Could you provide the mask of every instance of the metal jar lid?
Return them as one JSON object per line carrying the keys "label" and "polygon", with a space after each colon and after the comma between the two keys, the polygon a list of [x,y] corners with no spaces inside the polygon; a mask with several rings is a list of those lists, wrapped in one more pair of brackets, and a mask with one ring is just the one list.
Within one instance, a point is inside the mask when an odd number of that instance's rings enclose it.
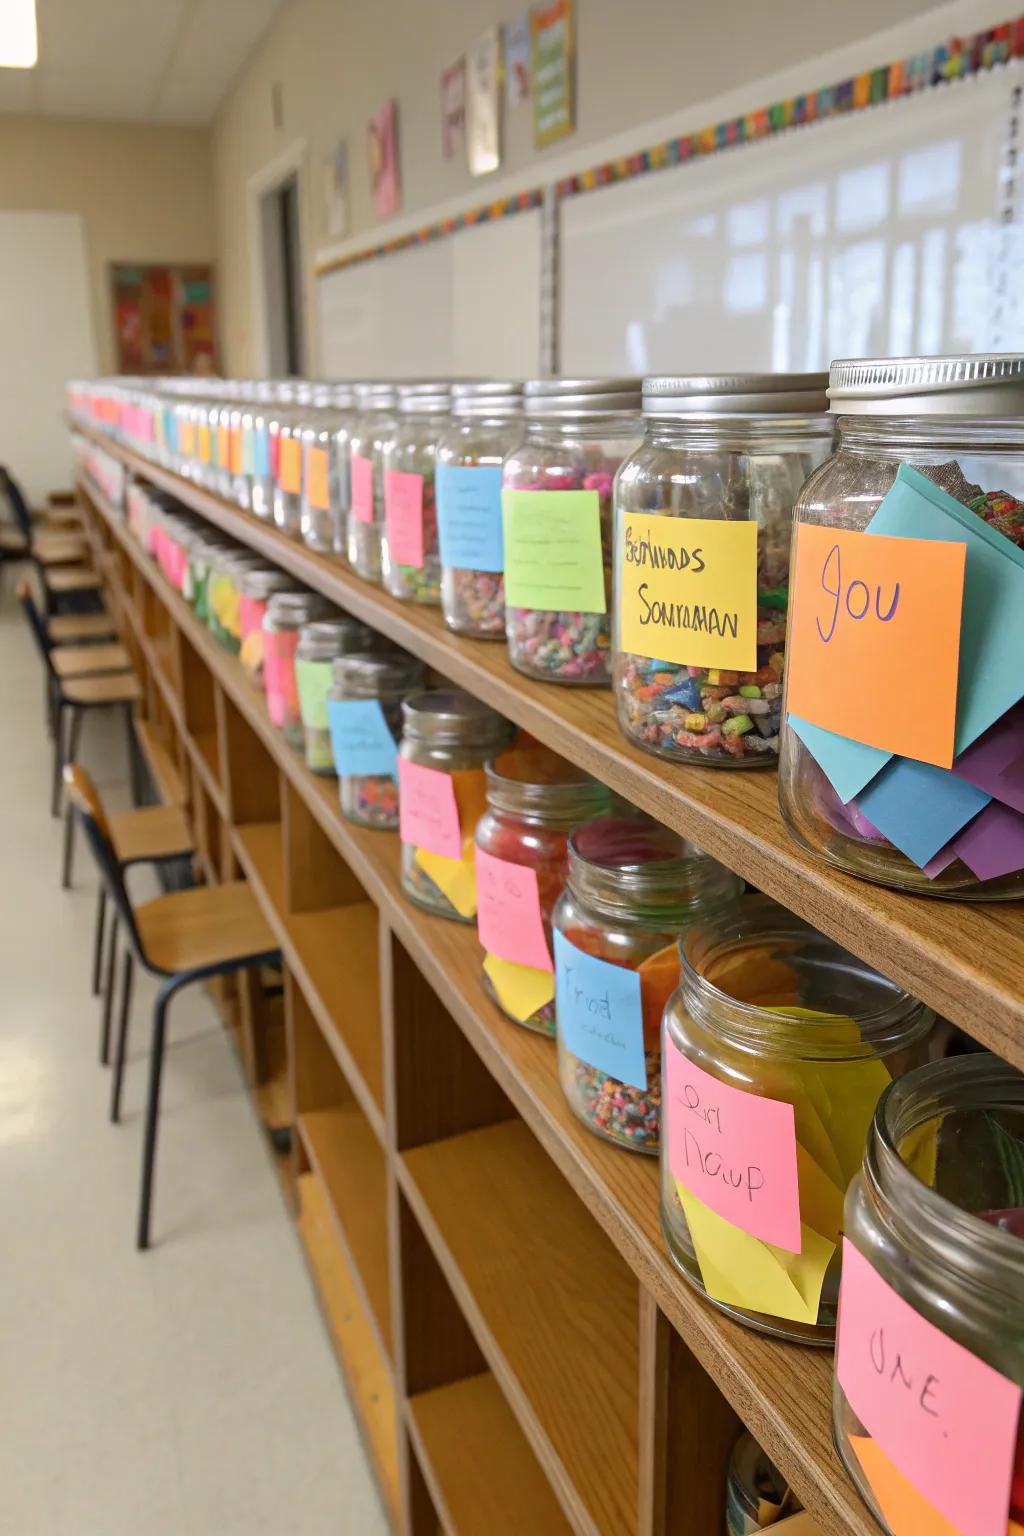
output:
{"label": "metal jar lid", "polygon": [[449,411],[451,396],[451,386],[449,382],[441,381],[423,381],[414,383],[398,385],[398,409],[403,414],[439,414]]}
{"label": "metal jar lid", "polygon": [[372,642],[371,632],[358,620],[348,617],[327,619],[318,619],[303,625],[299,633],[298,652],[305,660],[330,661],[335,657],[351,650],[364,649]]}
{"label": "metal jar lid", "polygon": [[324,618],[336,611],[327,599],[316,593],[305,591],[281,591],[270,596],[264,621],[273,629],[296,629],[319,618]]}
{"label": "metal jar lid", "polygon": [[643,380],[643,410],[646,417],[668,417],[770,414],[813,414],[826,412],[828,375],[822,373],[734,373],[713,375],[652,376]]}
{"label": "metal jar lid", "polygon": [[409,737],[447,744],[492,746],[506,735],[509,728],[504,718],[475,697],[459,689],[439,689],[419,691],[403,701],[403,730]]}
{"label": "metal jar lid", "polygon": [[239,589],[243,596],[257,600],[267,599],[274,593],[287,591],[294,592],[299,591],[293,578],[283,571],[270,567],[256,567],[245,571],[239,578]]}
{"label": "metal jar lid", "polygon": [[354,408],[356,400],[355,388],[351,383],[335,383],[330,386],[330,404],[336,411],[349,411]]}
{"label": "metal jar lid", "polygon": [[356,383],[354,390],[357,409],[362,412],[393,410],[397,399],[396,386],[391,382],[382,381],[378,382]]}
{"label": "metal jar lid", "polygon": [[510,417],[522,415],[523,406],[523,385],[521,381],[500,380],[496,381],[477,381],[470,383],[457,383],[452,386],[452,415],[459,417]]}
{"label": "metal jar lid", "polygon": [[397,702],[412,690],[419,688],[422,678],[423,667],[419,659],[403,652],[395,650],[378,652],[354,651],[336,658],[332,664],[332,692],[342,698],[377,698],[389,702]]}
{"label": "metal jar lid", "polygon": [[831,362],[828,393],[832,411],[844,415],[929,415],[1013,417],[1024,414],[1024,355],[991,353],[878,359],[842,359]]}
{"label": "metal jar lid", "polygon": [[590,417],[617,416],[639,413],[641,406],[641,380],[637,378],[591,379],[560,378],[527,380],[524,385],[524,409],[527,417],[578,420]]}

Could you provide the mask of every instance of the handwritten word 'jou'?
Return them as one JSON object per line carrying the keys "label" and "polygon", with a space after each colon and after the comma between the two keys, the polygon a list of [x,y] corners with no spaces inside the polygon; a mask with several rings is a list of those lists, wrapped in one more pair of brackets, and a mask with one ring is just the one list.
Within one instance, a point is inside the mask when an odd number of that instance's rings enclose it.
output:
{"label": "handwritten word 'jou'", "polygon": [[[687,1125],[684,1129],[683,1152],[687,1168],[695,1163],[706,1177],[719,1179],[733,1188],[745,1190],[749,1201],[753,1202],[755,1194],[765,1186],[764,1173],[760,1166],[751,1164],[741,1167],[731,1166],[725,1154],[710,1146],[706,1151],[691,1128]],[[684,1102],[687,1109],[712,1130],[723,1136],[720,1106],[703,1104],[697,1088],[690,1082],[684,1085]]]}
{"label": "handwritten word 'jou'", "polygon": [[823,627],[821,616],[815,620],[820,639],[827,644],[833,638],[842,610],[856,621],[862,621],[870,615],[882,623],[889,623],[896,614],[900,598],[900,582],[895,584],[891,597],[884,600],[880,584],[875,586],[873,597],[868,585],[857,577],[844,584],[840,546],[836,544],[829,550],[821,570],[821,589],[828,600],[824,605],[827,618],[827,627]]}

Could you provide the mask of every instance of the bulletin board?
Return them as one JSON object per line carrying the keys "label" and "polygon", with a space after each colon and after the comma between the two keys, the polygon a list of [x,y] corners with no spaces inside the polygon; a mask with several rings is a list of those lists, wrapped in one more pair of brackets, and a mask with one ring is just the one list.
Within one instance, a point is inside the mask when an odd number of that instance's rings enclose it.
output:
{"label": "bulletin board", "polygon": [[212,268],[208,265],[160,265],[113,263],[110,270],[116,358],[119,372],[134,375],[207,372],[216,372],[215,319]]}

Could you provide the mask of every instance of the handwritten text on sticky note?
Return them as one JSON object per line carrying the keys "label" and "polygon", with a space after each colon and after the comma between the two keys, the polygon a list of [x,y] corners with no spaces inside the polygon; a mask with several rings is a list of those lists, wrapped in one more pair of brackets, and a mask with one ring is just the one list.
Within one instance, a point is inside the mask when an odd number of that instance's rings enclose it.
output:
{"label": "handwritten text on sticky note", "polygon": [[[802,524],[797,531],[787,662],[787,710],[813,724],[880,749],[948,768],[953,760],[961,611],[965,564],[964,544],[898,538]],[[909,694],[897,684],[908,677],[914,680]]]}
{"label": "handwritten text on sticky note", "polygon": [[706,519],[687,519],[630,513],[623,516],[619,556],[622,650],[688,665],[755,671],[757,667],[757,523]]}
{"label": "handwritten text on sticky note", "polygon": [[373,468],[371,460],[363,455],[352,454],[350,464],[351,510],[356,521],[369,524],[373,522]]}
{"label": "handwritten text on sticky note", "polygon": [[801,1230],[794,1106],[735,1088],[701,1069],[671,1043],[665,1056],[666,1084],[663,1112],[671,1170],[675,1179],[718,1215],[753,1236],[792,1253],[801,1253]]}
{"label": "handwritten text on sticky note", "polygon": [[398,757],[400,821],[400,837],[402,842],[448,859],[462,860],[463,852],[459,813],[453,781],[449,774],[413,763],[406,758]]}
{"label": "handwritten text on sticky note", "polygon": [[435,480],[441,562],[445,568],[501,573],[504,566],[501,497],[501,466],[476,466],[443,464],[436,467]]}
{"label": "handwritten text on sticky note", "polygon": [[647,1085],[640,975],[595,957],[577,948],[556,929],[554,933],[557,1029],[569,1052],[621,1082],[644,1089]]}
{"label": "handwritten text on sticky note", "polygon": [[555,491],[524,491],[505,489],[502,494],[506,597],[509,607],[540,611],[602,613],[607,611],[600,523],[600,502],[597,490]]}
{"label": "handwritten text on sticky note", "polygon": [[502,959],[524,966],[552,970],[552,964],[545,936],[536,870],[498,858],[477,847],[476,853],[478,937],[484,949]]}
{"label": "handwritten text on sticky note", "polygon": [[397,776],[397,748],[379,701],[375,699],[359,700],[328,700],[327,713],[336,770],[341,777]]}
{"label": "handwritten text on sticky note", "polygon": [[853,1244],[844,1239],[836,1366],[838,1381],[860,1421],[897,1468],[963,1536],[1005,1536],[1022,1389],[933,1325],[893,1290]]}
{"label": "handwritten text on sticky note", "polygon": [[423,477],[419,474],[388,470],[384,475],[385,522],[390,562],[394,565],[422,568],[424,563],[423,498]]}

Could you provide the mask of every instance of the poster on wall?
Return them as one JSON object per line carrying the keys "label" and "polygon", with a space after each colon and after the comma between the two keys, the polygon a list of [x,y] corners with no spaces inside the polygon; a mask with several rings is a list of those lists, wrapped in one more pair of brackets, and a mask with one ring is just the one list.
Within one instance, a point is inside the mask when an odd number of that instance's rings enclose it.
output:
{"label": "poster on wall", "polygon": [[324,162],[325,214],[324,224],[326,236],[337,240],[348,233],[349,223],[348,166],[347,144],[346,140],[339,140],[332,155]]}
{"label": "poster on wall", "polygon": [[466,58],[467,101],[466,114],[467,161],[471,175],[484,175],[496,170],[500,164],[500,29],[495,26],[490,28],[469,47]]}
{"label": "poster on wall", "polygon": [[531,33],[530,12],[525,10],[505,26],[503,32],[503,61],[507,104],[511,108],[521,107],[530,99]]}
{"label": "poster on wall", "polygon": [[212,373],[215,368],[215,341],[211,268],[207,265],[174,266],[115,263],[111,267],[111,288],[118,372],[133,374],[184,373]]}
{"label": "poster on wall", "polygon": [[465,111],[466,65],[464,57],[441,72],[440,81],[442,145],[443,158],[448,160],[453,158],[464,142],[465,134]]}
{"label": "poster on wall", "polygon": [[550,0],[531,9],[531,65],[534,133],[535,148],[542,148],[570,134],[574,128],[574,69],[573,0]]}
{"label": "poster on wall", "polygon": [[400,206],[400,191],[397,134],[397,102],[392,98],[369,121],[369,150],[371,183],[376,216],[381,219],[389,217],[397,212]]}

